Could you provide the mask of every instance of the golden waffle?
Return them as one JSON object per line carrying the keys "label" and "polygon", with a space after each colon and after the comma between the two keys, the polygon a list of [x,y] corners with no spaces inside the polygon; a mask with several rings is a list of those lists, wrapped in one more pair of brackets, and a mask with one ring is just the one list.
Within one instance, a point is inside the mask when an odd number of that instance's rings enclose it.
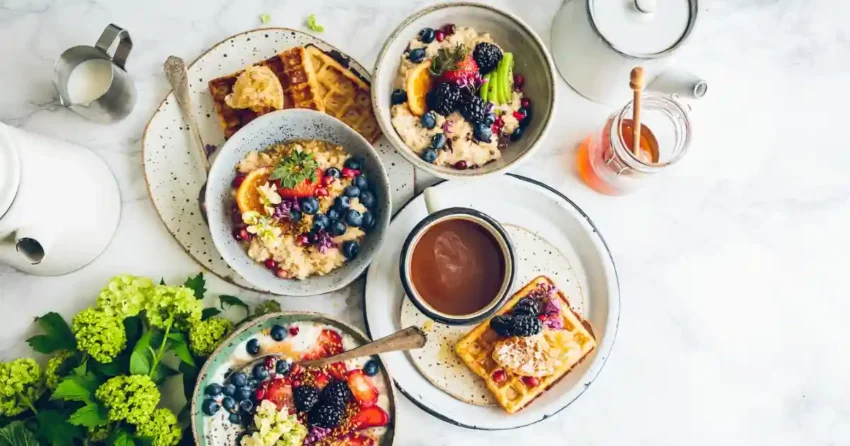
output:
{"label": "golden waffle", "polygon": [[[564,330],[551,330],[544,328],[543,334],[544,338],[560,362],[553,374],[537,379],[537,384],[530,387],[522,377],[505,370],[506,380],[496,384],[491,375],[501,367],[493,360],[492,355],[495,345],[501,338],[489,326],[489,319],[483,322],[474,329],[456,345],[455,351],[471,370],[482,378],[501,406],[509,413],[515,413],[524,407],[549,388],[584,359],[596,346],[595,339],[586,322],[571,309],[568,300],[559,290],[554,297],[560,299],[561,313],[563,320]],[[541,276],[536,278],[513,296],[496,314],[503,314],[510,311],[519,299],[526,296],[540,284],[554,285],[548,277]]]}
{"label": "golden waffle", "polygon": [[305,48],[309,61],[308,67],[314,70],[311,77],[311,82],[315,79],[315,86],[318,93],[318,102],[322,105],[324,112],[339,119],[362,135],[366,139],[373,143],[380,137],[381,133],[371,105],[371,98],[370,85],[365,81],[330,55],[312,45],[307,45]]}
{"label": "golden waffle", "polygon": [[[278,78],[284,91],[284,108],[305,108],[324,111],[324,107],[317,99],[316,81],[312,78],[314,70],[308,66],[310,62],[303,47],[295,47],[257,64],[267,66]],[[257,113],[249,109],[234,109],[225,103],[225,97],[232,92],[236,80],[242,71],[208,81],[209,89],[216,107],[221,125],[225,135],[225,139],[229,139],[233,134],[258,116],[274,111],[271,107]]]}

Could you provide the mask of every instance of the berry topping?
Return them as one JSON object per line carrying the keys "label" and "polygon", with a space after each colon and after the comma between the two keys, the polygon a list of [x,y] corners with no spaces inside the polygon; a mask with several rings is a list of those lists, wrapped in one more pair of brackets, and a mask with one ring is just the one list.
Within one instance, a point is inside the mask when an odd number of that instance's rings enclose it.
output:
{"label": "berry topping", "polygon": [[529,388],[537,386],[539,384],[539,380],[537,378],[529,376],[523,376],[521,380]]}
{"label": "berry topping", "polygon": [[205,388],[205,393],[210,396],[216,396],[221,394],[222,392],[222,386],[216,383],[212,383]]}
{"label": "berry topping", "polygon": [[236,386],[232,384],[225,384],[222,388],[222,394],[228,396],[234,396],[236,392]]}
{"label": "berry topping", "polygon": [[349,372],[347,377],[348,387],[361,407],[372,407],[377,401],[379,392],[365,375],[362,370],[353,370]]}
{"label": "berry topping", "polygon": [[283,326],[275,324],[271,327],[270,331],[270,335],[272,339],[278,342],[284,340],[287,334],[286,330]]}
{"label": "berry topping", "polygon": [[456,31],[456,25],[451,23],[449,23],[440,28],[440,29],[446,36],[453,35]]}
{"label": "berry topping", "polygon": [[473,123],[480,123],[484,121],[490,113],[491,105],[477,96],[469,96],[467,101],[461,103],[459,109],[464,118]]}
{"label": "berry topping", "polygon": [[407,101],[407,94],[404,89],[399,88],[394,90],[391,95],[391,105],[395,105],[403,103]]}
{"label": "berry topping", "polygon": [[293,392],[294,402],[296,409],[302,412],[309,412],[312,408],[319,400],[319,391],[314,387],[308,386],[295,387]]}
{"label": "berry topping", "polygon": [[436,115],[432,112],[428,112],[423,114],[421,118],[421,123],[424,128],[429,129],[433,129],[436,125]]}
{"label": "berry topping", "polygon": [[510,140],[512,141],[516,141],[520,139],[522,137],[523,133],[523,127],[519,127],[512,132],[510,136]]}
{"label": "berry topping", "polygon": [[329,167],[325,172],[325,176],[330,178],[331,180],[340,178],[341,172],[338,168],[334,167]]}
{"label": "berry topping", "polygon": [[308,214],[314,214],[318,211],[319,205],[318,200],[314,197],[310,196],[302,199],[299,202],[302,212]]}
{"label": "berry topping", "polygon": [[428,93],[426,98],[429,109],[446,117],[456,110],[461,98],[462,93],[459,87],[454,84],[444,83],[440,83]]}
{"label": "berry topping", "polygon": [[271,269],[273,270],[277,268],[277,264],[273,259],[269,258],[264,261],[264,266],[269,269]]}
{"label": "berry topping", "polygon": [[302,234],[297,237],[297,243],[301,246],[306,246],[310,245],[310,239],[309,234]]}
{"label": "berry topping", "polygon": [[438,154],[436,150],[431,148],[429,148],[424,151],[421,156],[423,160],[429,163],[433,163],[437,160]]}
{"label": "berry topping", "polygon": [[259,342],[256,338],[252,338],[247,342],[246,346],[246,350],[249,354],[254,355],[258,354],[260,350],[260,347]]}
{"label": "berry topping", "polygon": [[339,220],[332,222],[328,230],[329,233],[333,236],[340,236],[346,233],[347,228],[345,223]]}
{"label": "berry topping", "polygon": [[343,167],[346,168],[356,170],[361,170],[363,166],[362,165],[362,160],[358,157],[349,157],[344,163]]}
{"label": "berry topping", "polygon": [[276,373],[282,375],[286,375],[290,372],[291,366],[290,362],[287,360],[281,360],[276,363],[275,368]]}
{"label": "berry topping", "polygon": [[499,384],[500,384],[506,381],[507,376],[504,370],[498,369],[499,370],[495,370],[490,377],[494,380],[493,381]]}
{"label": "berry topping", "polygon": [[364,373],[368,376],[376,376],[379,371],[379,365],[378,361],[374,360],[369,360],[363,367]]}
{"label": "berry topping", "polygon": [[314,216],[313,223],[313,229],[327,229],[330,225],[330,220],[328,216],[322,214],[318,214]]}
{"label": "berry topping", "polygon": [[237,411],[238,410],[238,406],[236,402],[233,398],[226,396],[222,398],[221,405],[223,408],[229,412],[233,413]]}
{"label": "berry topping", "polygon": [[269,376],[268,370],[264,364],[258,364],[253,367],[252,372],[253,377],[259,380],[266,380]]}
{"label": "berry topping", "polygon": [[465,46],[459,44],[452,48],[441,48],[432,61],[431,68],[431,73],[435,76],[439,77],[440,81],[457,85],[461,87],[476,87],[483,82],[478,65]]}
{"label": "berry topping", "polygon": [[334,222],[340,219],[341,217],[341,213],[337,210],[333,208],[330,208],[326,213],[327,218],[332,222]]}
{"label": "berry topping", "polygon": [[342,252],[344,256],[348,259],[352,259],[356,258],[359,253],[360,249],[360,245],[355,241],[345,241],[342,245]]}
{"label": "berry topping", "polygon": [[324,404],[334,405],[344,407],[352,397],[352,393],[345,381],[334,380],[325,386],[321,392],[320,399]]}
{"label": "berry topping", "polygon": [[454,164],[454,166],[456,169],[463,170],[467,169],[468,165],[466,161],[464,160],[460,160]]}
{"label": "berry topping", "polygon": [[326,188],[322,187],[318,187],[315,192],[315,195],[319,197],[322,197],[330,195],[329,194],[328,190]]}
{"label": "berry topping", "polygon": [[243,174],[239,174],[234,177],[231,184],[233,188],[238,188],[242,183],[245,179],[247,177]]}
{"label": "berry topping", "polygon": [[285,408],[294,411],[293,387],[289,379],[277,379],[272,380],[265,392],[264,399],[271,401],[277,406],[278,410]]}
{"label": "berry topping", "polygon": [[381,427],[386,426],[389,422],[389,416],[384,410],[377,406],[366,408],[358,412],[352,419],[352,424],[355,430],[359,430],[374,427]]}
{"label": "berry topping", "polygon": [[436,133],[432,138],[431,144],[431,148],[439,150],[445,147],[447,140],[446,135],[442,133]]}
{"label": "berry topping", "polygon": [[351,168],[343,168],[342,171],[342,176],[345,178],[353,178],[358,175],[360,174],[360,170]]}
{"label": "berry topping", "polygon": [[522,315],[533,316],[537,316],[540,312],[539,306],[536,300],[528,297],[524,297],[518,301],[516,305],[512,308],[512,314],[516,316]]}
{"label": "berry topping", "polygon": [[294,325],[292,327],[291,325],[288,331],[291,336],[296,336],[299,332],[299,327]]}
{"label": "berry topping", "polygon": [[355,198],[359,196],[360,194],[360,190],[361,189],[356,186],[352,185],[346,187],[343,192],[345,196],[346,196],[350,198]]}
{"label": "berry topping", "polygon": [[233,424],[240,424],[242,419],[239,413],[230,413],[228,417],[228,421]]}
{"label": "berry topping", "polygon": [[530,99],[523,97],[521,100],[521,107],[526,108],[526,109],[530,107]]}
{"label": "berry topping", "polygon": [[376,200],[376,198],[373,192],[369,190],[362,190],[359,199],[361,204],[370,209],[374,207]]}
{"label": "berry topping", "polygon": [[486,143],[490,143],[492,139],[492,131],[490,127],[484,123],[479,123],[474,125],[473,130],[473,135],[476,140]]}
{"label": "berry topping", "polygon": [[308,420],[311,425],[327,428],[335,428],[341,424],[345,410],[345,408],[337,406],[324,404],[318,404],[308,413]]}
{"label": "berry topping", "polygon": [[516,90],[520,90],[523,88],[525,79],[524,76],[520,75],[521,74],[516,74],[513,79],[513,83],[514,87]]}
{"label": "berry topping", "polygon": [[343,350],[342,339],[339,333],[331,329],[323,329],[320,333],[316,341],[311,350],[305,353],[301,358],[305,361],[319,359],[342,353]]}
{"label": "berry topping", "polygon": [[417,48],[410,51],[408,55],[408,59],[412,62],[417,64],[421,62],[425,59],[425,48]]}
{"label": "berry topping", "polygon": [[290,275],[289,271],[283,268],[279,268],[275,271],[275,275],[279,278],[286,279],[290,277]]}
{"label": "berry topping", "polygon": [[340,196],[335,199],[334,204],[338,209],[347,210],[350,206],[350,197]]}
{"label": "berry topping", "polygon": [[433,42],[436,36],[435,35],[435,31],[431,28],[425,28],[420,31],[419,36],[419,40],[426,44],[429,43]]}
{"label": "berry topping", "polygon": [[503,56],[502,51],[494,44],[486,42],[480,42],[475,47],[473,51],[473,57],[480,70],[481,74],[486,74],[491,72],[496,69]]}
{"label": "berry topping", "polygon": [[359,175],[354,178],[352,184],[355,186],[359,188],[363,191],[367,189],[369,185],[367,178],[363,175]]}
{"label": "berry topping", "polygon": [[254,399],[259,400],[257,401],[264,399],[266,394],[266,389],[264,388],[258,388],[254,393]]}
{"label": "berry topping", "polygon": [[254,406],[253,402],[250,399],[246,399],[239,402],[239,408],[241,411],[250,413],[253,410]]}
{"label": "berry topping", "polygon": [[376,223],[376,220],[371,212],[367,212],[363,214],[363,218],[360,227],[367,231],[373,229]]}
{"label": "berry topping", "polygon": [[251,239],[251,235],[247,230],[246,228],[243,227],[234,229],[233,234],[234,239],[238,241],[248,241]]}
{"label": "berry topping", "polygon": [[206,415],[211,416],[215,414],[219,410],[221,406],[213,399],[205,399],[202,404],[202,410]]}
{"label": "berry topping", "polygon": [[231,375],[230,379],[231,383],[237,387],[243,387],[247,385],[248,381],[247,377],[244,373],[240,372],[236,372]]}
{"label": "berry topping", "polygon": [[278,193],[283,199],[292,198],[312,197],[319,184],[322,184],[322,180],[324,176],[324,172],[321,169],[315,168],[315,177],[307,177],[306,179],[300,180],[301,176],[307,174],[289,174],[289,178],[300,181],[294,183],[288,184],[285,181],[283,185],[291,187],[278,187]]}
{"label": "berry topping", "polygon": [[266,369],[270,371],[274,369],[277,361],[277,359],[273,357],[267,357],[264,362]]}
{"label": "berry topping", "polygon": [[515,316],[511,315],[501,315],[493,317],[490,321],[490,326],[499,336],[506,337],[518,336],[523,337],[532,336],[538,334],[542,331],[542,323],[538,320],[536,316],[520,315]]}
{"label": "berry topping", "polygon": [[440,30],[435,32],[435,38],[438,42],[442,42],[444,40],[446,35],[445,34],[442,30]]}
{"label": "berry topping", "polygon": [[345,220],[348,225],[355,227],[359,227],[363,221],[362,214],[356,210],[350,208],[345,215]]}
{"label": "berry topping", "polygon": [[238,387],[233,397],[237,401],[241,401],[246,399],[250,399],[252,397],[253,389],[247,385],[243,387]]}

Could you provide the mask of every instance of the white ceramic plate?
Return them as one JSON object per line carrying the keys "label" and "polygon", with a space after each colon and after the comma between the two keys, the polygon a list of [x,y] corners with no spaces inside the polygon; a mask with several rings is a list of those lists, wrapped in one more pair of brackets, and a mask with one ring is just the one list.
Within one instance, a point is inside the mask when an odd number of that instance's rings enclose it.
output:
{"label": "white ceramic plate", "polygon": [[[584,361],[540,397],[518,413],[510,415],[499,407],[473,405],[459,400],[434,385],[420,373],[407,354],[399,352],[381,355],[383,363],[393,377],[399,390],[424,410],[445,421],[467,428],[487,430],[513,429],[533,424],[556,414],[581,395],[597,376],[605,364],[615,340],[619,318],[619,285],[613,260],[603,239],[584,212],[566,197],[545,185],[517,175],[506,175],[469,183],[445,182],[439,185],[441,205],[469,207],[489,214],[503,224],[519,226],[538,235],[557,249],[572,267],[571,277],[575,277],[582,292],[583,315],[591,324],[597,339],[597,349]],[[365,294],[365,319],[370,336],[375,340],[401,329],[399,310],[405,297],[398,276],[400,250],[407,234],[427,213],[423,197],[419,195],[398,211],[390,227],[381,251],[376,255],[368,272]],[[526,284],[517,280],[511,293]]]}
{"label": "white ceramic plate", "polygon": [[[259,291],[233,271],[219,254],[212,242],[209,229],[200,214],[197,201],[198,193],[205,179],[203,169],[191,145],[190,134],[172,93],[170,93],[156,111],[145,129],[142,143],[145,177],[151,199],[160,217],[169,231],[189,255],[206,268],[223,279],[242,287]],[[209,80],[241,70],[248,65],[268,58],[289,48],[311,44],[327,51],[340,51],[318,38],[295,30],[283,28],[269,28],[249,31],[226,38],[196,59],[188,68],[190,93],[200,134],[204,142],[219,147],[225,142],[207,84]],[[414,194],[414,168],[382,137],[374,146],[385,166],[392,188],[393,209],[397,209]],[[352,59],[349,66],[368,80],[370,76],[368,71]]]}

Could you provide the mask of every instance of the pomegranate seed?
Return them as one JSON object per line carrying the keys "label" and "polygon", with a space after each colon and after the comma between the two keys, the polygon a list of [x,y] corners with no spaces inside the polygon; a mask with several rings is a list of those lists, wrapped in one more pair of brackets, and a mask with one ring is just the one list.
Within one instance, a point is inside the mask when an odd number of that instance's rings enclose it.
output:
{"label": "pomegranate seed", "polygon": [[248,230],[243,228],[240,232],[240,235],[244,241],[250,241],[252,238],[252,234],[247,231]]}
{"label": "pomegranate seed", "polygon": [[360,174],[359,170],[347,168],[343,168],[342,171],[342,176],[345,178],[353,178]]}
{"label": "pomegranate seed", "polygon": [[528,108],[530,105],[530,101],[529,99],[524,97],[524,98],[521,99],[521,107],[526,108]]}
{"label": "pomegranate seed", "polygon": [[233,188],[238,188],[242,183],[245,180],[246,176],[242,174],[236,175],[233,179],[231,184]]}
{"label": "pomegranate seed", "polygon": [[275,275],[280,278],[289,278],[289,273],[286,269],[282,268],[279,268],[275,271]]}
{"label": "pomegranate seed", "polygon": [[504,122],[502,118],[501,117],[497,117],[494,122],[494,126],[496,126],[500,129],[504,126]]}
{"label": "pomegranate seed", "polygon": [[309,237],[307,234],[303,234],[299,236],[297,240],[300,245],[304,246],[309,245]]}
{"label": "pomegranate seed", "polygon": [[499,369],[499,370],[494,371],[492,375],[492,379],[497,383],[503,383],[506,379],[507,378],[506,374],[503,370]]}
{"label": "pomegranate seed", "polygon": [[465,170],[467,167],[467,163],[465,160],[461,160],[457,162],[456,162],[454,166],[456,169]]}
{"label": "pomegranate seed", "polygon": [[521,381],[528,387],[533,387],[537,386],[539,382],[537,378],[528,376],[524,376]]}
{"label": "pomegranate seed", "polygon": [[232,234],[234,239],[238,241],[242,241],[242,230],[238,228],[234,229]]}
{"label": "pomegranate seed", "polygon": [[456,25],[450,23],[445,25],[439,30],[442,32],[447,36],[452,35],[456,32]]}
{"label": "pomegranate seed", "polygon": [[295,387],[300,387],[302,384],[300,380],[293,380],[292,382],[292,386]]}
{"label": "pomegranate seed", "polygon": [[321,197],[328,196],[329,194],[328,190],[325,188],[321,187],[316,189],[315,195]]}
{"label": "pomegranate seed", "polygon": [[322,185],[327,186],[333,183],[336,179],[333,177],[329,175],[327,175],[322,178]]}
{"label": "pomegranate seed", "polygon": [[255,399],[258,400],[258,401],[263,399],[266,393],[265,388],[258,388],[255,392]]}
{"label": "pomegranate seed", "polygon": [[269,258],[264,261],[264,263],[265,267],[269,269],[273,269],[277,268],[277,264],[273,259]]}
{"label": "pomegranate seed", "polygon": [[541,321],[545,321],[546,319],[546,315],[542,315],[542,314],[538,316],[538,320]]}
{"label": "pomegranate seed", "polygon": [[295,336],[299,333],[299,329],[298,326],[291,326],[288,331],[291,336]]}
{"label": "pomegranate seed", "polygon": [[276,359],[272,357],[267,357],[269,358],[266,358],[264,363],[267,369],[274,369],[277,361],[276,360]]}
{"label": "pomegranate seed", "polygon": [[520,75],[521,74],[518,74],[514,75],[514,88],[518,90],[521,90],[523,86],[525,81],[524,76]]}
{"label": "pomegranate seed", "polygon": [[445,34],[443,31],[439,30],[435,32],[435,38],[438,42],[442,42],[445,38]]}

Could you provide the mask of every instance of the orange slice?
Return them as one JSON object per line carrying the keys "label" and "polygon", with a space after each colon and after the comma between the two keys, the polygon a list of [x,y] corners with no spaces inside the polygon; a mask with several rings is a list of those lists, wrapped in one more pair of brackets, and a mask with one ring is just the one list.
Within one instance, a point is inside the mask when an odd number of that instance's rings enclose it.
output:
{"label": "orange slice", "polygon": [[421,116],[425,113],[427,105],[426,100],[426,95],[431,87],[431,75],[429,70],[431,65],[431,60],[425,60],[409,72],[406,81],[406,86],[408,98],[408,105],[412,113],[417,116]]}
{"label": "orange slice", "polygon": [[267,182],[272,170],[269,166],[251,171],[242,182],[238,188],[236,194],[236,202],[241,212],[253,211],[264,212],[264,208],[260,198],[260,193],[258,188]]}

